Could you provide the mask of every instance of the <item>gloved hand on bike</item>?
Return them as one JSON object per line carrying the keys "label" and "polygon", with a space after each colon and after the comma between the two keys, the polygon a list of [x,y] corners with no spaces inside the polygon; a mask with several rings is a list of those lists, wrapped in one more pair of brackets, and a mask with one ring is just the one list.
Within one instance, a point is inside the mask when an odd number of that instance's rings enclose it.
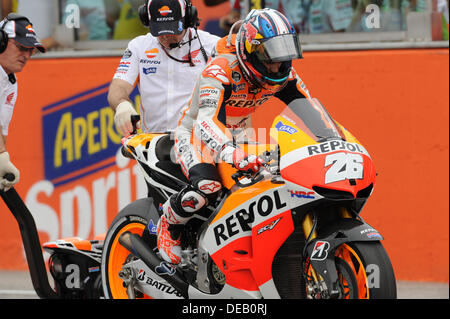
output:
{"label": "gloved hand on bike", "polygon": [[[131,120],[131,115],[137,115],[137,113],[131,102],[127,101],[122,101],[117,107],[115,111],[114,121],[116,126],[124,136],[130,135],[133,131],[133,126]],[[135,128],[140,128],[139,123],[137,123]]]}
{"label": "gloved hand on bike", "polygon": [[[5,151],[5,152],[0,153],[0,190],[7,191],[16,184],[19,180],[19,178],[20,174],[18,169],[12,164],[10,160],[9,153]],[[11,180],[5,178],[7,174],[15,177]]]}
{"label": "gloved hand on bike", "polygon": [[234,167],[241,171],[256,173],[258,172],[261,166],[263,166],[263,162],[258,156],[254,155],[248,155],[246,152],[239,148],[235,148],[232,155]]}

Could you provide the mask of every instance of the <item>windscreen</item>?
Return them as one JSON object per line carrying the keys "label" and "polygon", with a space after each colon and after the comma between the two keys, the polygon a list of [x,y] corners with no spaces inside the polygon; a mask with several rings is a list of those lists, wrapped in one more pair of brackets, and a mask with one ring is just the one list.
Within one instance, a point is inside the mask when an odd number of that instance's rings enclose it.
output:
{"label": "windscreen", "polygon": [[319,101],[316,99],[294,99],[282,113],[281,115],[286,117],[293,122],[303,131],[316,141],[323,141],[334,138],[345,139],[345,137],[342,131]]}

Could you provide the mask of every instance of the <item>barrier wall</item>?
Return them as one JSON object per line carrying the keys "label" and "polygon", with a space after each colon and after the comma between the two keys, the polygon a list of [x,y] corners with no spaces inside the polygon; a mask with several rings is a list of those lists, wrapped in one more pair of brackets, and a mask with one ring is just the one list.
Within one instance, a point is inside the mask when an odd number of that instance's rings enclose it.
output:
{"label": "barrier wall", "polygon": [[[448,260],[449,243],[448,234],[448,112],[449,98],[448,49],[431,49],[427,50],[402,50],[335,52],[305,52],[304,59],[295,63],[296,68],[313,96],[319,98],[334,118],[356,136],[371,154],[379,174],[373,195],[369,200],[362,215],[368,223],[380,230],[385,238],[384,244],[390,256],[398,280],[411,280],[448,282],[449,265]],[[35,217],[42,242],[58,238],[75,236],[91,238],[105,231],[119,209],[129,202],[146,195],[146,188],[134,162],[116,155],[121,140],[113,125],[113,114],[107,105],[106,96],[108,85],[121,58],[112,58],[96,58],[31,60],[23,72],[19,74],[19,97],[11,125],[7,145],[13,161],[22,174],[16,189]],[[18,227],[5,205],[0,202],[0,269],[26,269]],[[283,107],[275,102],[268,102],[254,116],[259,127],[268,127],[273,117]],[[139,96],[135,91],[132,98],[138,103]]]}

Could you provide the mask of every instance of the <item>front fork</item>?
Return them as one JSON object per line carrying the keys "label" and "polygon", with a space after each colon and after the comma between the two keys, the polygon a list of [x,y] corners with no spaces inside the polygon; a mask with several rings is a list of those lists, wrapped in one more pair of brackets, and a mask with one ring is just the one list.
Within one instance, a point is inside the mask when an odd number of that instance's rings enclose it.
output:
{"label": "front fork", "polygon": [[[316,226],[317,222],[314,217],[313,213],[307,213],[302,222],[303,231],[306,237],[305,249],[303,253],[305,261],[308,257],[312,266],[310,269],[310,274],[313,280],[313,283],[316,288],[321,294],[325,293],[331,298],[339,298],[340,294],[337,271],[335,265],[333,255],[335,251],[330,249],[330,243],[326,241],[316,241],[315,246],[309,246],[309,250],[307,245],[317,238]],[[352,218],[352,216],[344,206],[339,209],[339,214],[341,218]],[[308,273],[305,274],[307,277]]]}

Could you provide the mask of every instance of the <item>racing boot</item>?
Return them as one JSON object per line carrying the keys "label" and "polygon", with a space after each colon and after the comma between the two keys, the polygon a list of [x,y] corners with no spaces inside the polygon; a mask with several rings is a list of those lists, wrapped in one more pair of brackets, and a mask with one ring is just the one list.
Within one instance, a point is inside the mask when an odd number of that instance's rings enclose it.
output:
{"label": "racing boot", "polygon": [[162,207],[163,214],[158,222],[157,229],[157,246],[161,256],[164,260],[173,264],[178,264],[181,260],[181,250],[182,250],[180,237],[183,230],[183,226],[193,217],[193,214],[207,204],[205,196],[191,187],[187,187],[178,193],[173,195],[166,201]]}

